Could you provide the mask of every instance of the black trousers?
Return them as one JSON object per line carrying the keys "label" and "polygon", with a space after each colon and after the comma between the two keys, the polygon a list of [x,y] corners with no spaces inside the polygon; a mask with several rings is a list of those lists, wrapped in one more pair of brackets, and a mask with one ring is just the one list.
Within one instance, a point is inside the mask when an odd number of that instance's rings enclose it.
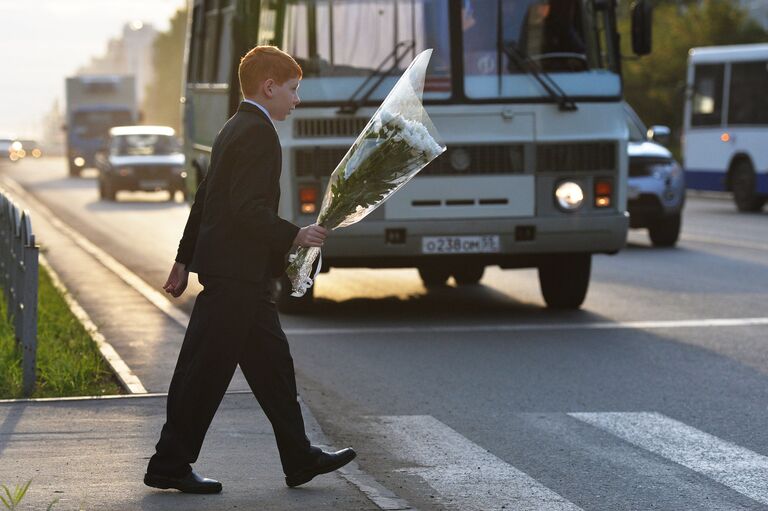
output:
{"label": "black trousers", "polygon": [[206,432],[239,364],[256,399],[272,424],[284,472],[288,474],[308,464],[318,450],[310,447],[297,397],[294,367],[287,340],[280,324],[276,305],[270,300],[267,285],[209,276],[199,275],[204,290],[197,297],[170,386],[167,403],[167,419],[156,447],[156,452],[149,462],[148,471],[154,474],[183,477],[191,470],[190,464],[197,460]]}

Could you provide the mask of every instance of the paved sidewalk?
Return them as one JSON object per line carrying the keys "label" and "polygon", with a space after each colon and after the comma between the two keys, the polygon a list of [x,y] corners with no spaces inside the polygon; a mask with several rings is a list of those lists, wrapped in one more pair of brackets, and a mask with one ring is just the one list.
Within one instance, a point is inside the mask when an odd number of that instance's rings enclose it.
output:
{"label": "paved sidewalk", "polygon": [[[0,482],[10,486],[32,480],[32,485],[20,509],[44,510],[56,497],[60,499],[52,510],[231,510],[367,510],[378,509],[357,489],[337,474],[321,475],[303,487],[291,489],[285,486],[271,427],[252,396],[247,394],[229,394],[225,398],[215,418],[196,467],[201,474],[218,478],[225,488],[221,494],[208,496],[188,495],[173,491],[154,490],[143,485],[142,480],[148,457],[164,419],[166,397],[135,397],[73,401],[6,403],[0,405]],[[309,433],[315,441],[323,435],[310,420]]]}
{"label": "paved sidewalk", "polygon": [[[226,510],[230,509],[289,510],[361,510],[378,509],[350,480],[380,496],[389,492],[363,474],[342,477],[338,472],[322,476],[300,489],[286,488],[272,430],[239,369],[209,431],[196,469],[202,474],[222,480],[224,493],[214,496],[194,496],[146,488],[141,481],[165,417],[165,396],[131,396],[119,398],[0,403],[0,483],[12,487],[32,479],[32,485],[20,509],[45,509],[52,500],[60,498],[53,510],[83,509],[88,510]],[[44,255],[68,289],[101,332],[150,393],[167,392],[185,329],[98,261],[56,224],[57,219],[46,217],[47,209],[3,175],[0,181],[18,203],[31,211],[33,228]],[[321,430],[305,407],[305,420],[312,443],[325,443]],[[395,502],[387,509],[403,509],[397,499],[382,502]]]}

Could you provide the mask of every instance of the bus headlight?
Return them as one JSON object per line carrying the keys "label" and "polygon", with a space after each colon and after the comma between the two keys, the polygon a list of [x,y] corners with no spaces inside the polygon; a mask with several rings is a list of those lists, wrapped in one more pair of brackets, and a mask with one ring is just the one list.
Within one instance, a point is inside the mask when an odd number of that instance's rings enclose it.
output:
{"label": "bus headlight", "polygon": [[580,208],[583,203],[584,197],[584,193],[582,187],[578,184],[572,181],[564,181],[558,185],[554,192],[557,204],[562,209],[566,211],[574,211]]}

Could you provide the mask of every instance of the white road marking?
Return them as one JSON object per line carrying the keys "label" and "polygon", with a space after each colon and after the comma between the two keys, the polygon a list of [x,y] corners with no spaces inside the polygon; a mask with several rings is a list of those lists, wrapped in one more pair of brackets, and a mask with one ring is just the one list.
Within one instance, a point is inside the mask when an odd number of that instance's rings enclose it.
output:
{"label": "white road marking", "polygon": [[742,248],[761,251],[768,251],[768,244],[750,243],[752,242],[723,238],[715,238],[699,235],[683,234],[680,239],[686,241],[702,243],[722,246],[731,247]]}
{"label": "white road marking", "polygon": [[636,412],[632,413],[614,412],[612,413],[569,413],[573,417],[610,433],[630,443],[652,452],[708,477],[746,496],[764,504],[768,504],[768,457],[762,455],[694,428],[658,413],[648,412]]}
{"label": "white road marking", "polygon": [[755,326],[768,325],[768,317],[756,317],[752,318],[727,318],[653,321],[605,322],[565,323],[500,324],[494,325],[444,325],[401,327],[309,328],[301,328],[285,329],[286,335],[339,335],[384,334],[432,333],[469,333],[525,331],[588,330],[637,329],[641,330],[683,328],[722,327]]}
{"label": "white road marking", "polygon": [[503,508],[518,511],[579,511],[578,507],[524,473],[489,452],[431,416],[386,416],[373,418],[373,426],[379,437],[386,440],[386,447],[397,457],[415,466],[400,471],[418,476],[436,491],[435,499],[447,508],[465,511],[482,511]]}
{"label": "white road marking", "polygon": [[[419,333],[469,333],[521,331],[625,329],[653,329],[750,326],[768,325],[768,317],[757,317],[753,318],[728,318],[651,321],[569,323],[524,324],[432,326],[399,327],[333,328],[307,328],[283,329],[287,335],[340,335]],[[178,324],[184,328],[188,327],[189,317],[162,293],[156,290],[111,256],[57,218],[49,209],[10,178],[3,176],[2,181],[41,214],[45,215],[47,220],[103,265],[115,274]]]}

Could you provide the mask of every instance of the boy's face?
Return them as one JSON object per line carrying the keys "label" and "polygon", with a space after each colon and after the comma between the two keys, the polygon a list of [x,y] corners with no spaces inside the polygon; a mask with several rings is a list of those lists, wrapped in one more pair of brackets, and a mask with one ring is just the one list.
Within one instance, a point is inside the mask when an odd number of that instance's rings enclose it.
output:
{"label": "boy's face", "polygon": [[293,78],[285,82],[281,85],[274,83],[272,86],[272,111],[270,112],[275,120],[284,121],[294,108],[300,103],[300,99],[298,95],[299,82],[300,78]]}

